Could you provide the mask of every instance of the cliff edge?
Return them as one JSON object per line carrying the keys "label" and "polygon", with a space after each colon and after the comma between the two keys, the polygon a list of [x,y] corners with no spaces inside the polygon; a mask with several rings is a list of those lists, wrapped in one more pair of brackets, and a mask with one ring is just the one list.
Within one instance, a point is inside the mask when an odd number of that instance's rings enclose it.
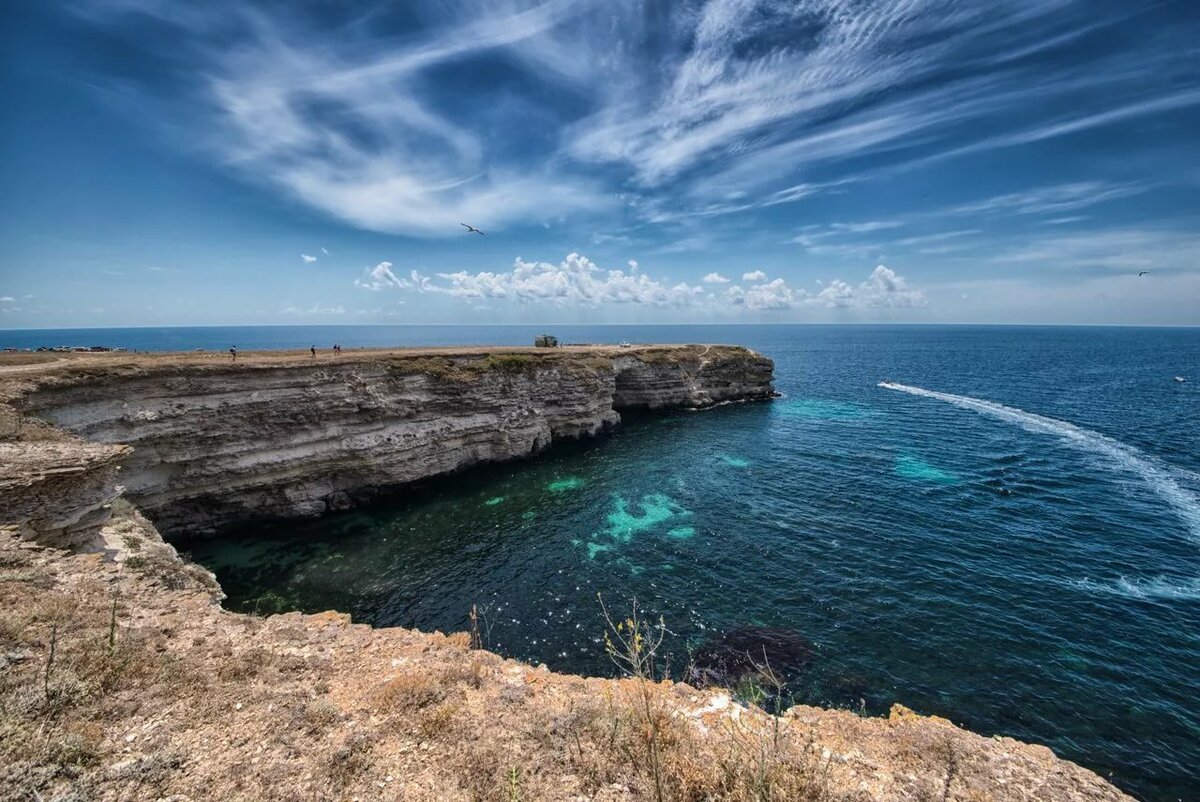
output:
{"label": "cliff edge", "polygon": [[252,519],[313,516],[355,505],[383,491],[477,465],[531,456],[558,440],[595,436],[620,423],[620,409],[700,408],[728,402],[771,399],[773,362],[747,349],[730,346],[653,346],[629,348],[581,346],[556,349],[529,348],[366,350],[335,356],[270,352],[240,356],[236,363],[219,354],[107,355],[50,363],[39,373],[26,366],[8,378],[7,402],[20,413],[95,445],[130,445],[133,451],[119,455],[125,495],[173,542],[214,534],[228,525]]}
{"label": "cliff edge", "polygon": [[[355,625],[343,614],[252,616],[224,611],[219,586],[210,572],[181,558],[140,511],[143,505],[169,526],[213,529],[262,503],[274,514],[315,514],[355,497],[423,475],[534,453],[557,438],[593,435],[618,421],[620,408],[709,405],[771,396],[770,361],[743,349],[697,346],[676,349],[371,353],[315,365],[303,355],[268,354],[229,364],[203,355],[61,360],[0,373],[0,755],[0,800],[716,800],[1127,800],[1106,781],[1038,746],[976,735],[896,706],[886,720],[797,705],[778,717],[734,700],[727,691],[656,680],[642,672],[620,681],[563,675],[491,654],[479,633],[449,635]],[[607,634],[617,643],[641,643],[621,621]]]}

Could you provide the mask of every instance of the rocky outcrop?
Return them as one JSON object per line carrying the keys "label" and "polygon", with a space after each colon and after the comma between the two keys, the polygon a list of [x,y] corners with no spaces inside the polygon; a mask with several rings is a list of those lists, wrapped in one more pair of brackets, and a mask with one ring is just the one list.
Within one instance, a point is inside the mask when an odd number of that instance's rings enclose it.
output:
{"label": "rocky outcrop", "polygon": [[615,380],[613,404],[618,409],[646,408],[653,409],[680,407],[700,408],[724,403],[772,397],[772,389],[770,381],[771,363],[763,357],[740,349],[707,347],[680,352],[669,350],[654,350],[614,358]]}
{"label": "rocky outcrop", "polygon": [[110,518],[110,504],[121,494],[116,479],[120,461],[131,451],[128,446],[85,443],[65,439],[61,441],[0,443],[0,464],[5,468],[0,477],[0,524],[10,524],[20,536],[40,543],[78,551],[95,549],[101,528]]}
{"label": "rocky outcrop", "polygon": [[25,412],[93,443],[132,445],[132,453],[122,454],[122,480],[129,498],[173,540],[212,534],[233,523],[253,518],[311,516],[348,507],[383,490],[480,464],[520,458],[542,451],[557,439],[594,436],[618,424],[620,408],[703,407],[725,402],[771,398],[772,361],[740,347],[689,346],[634,349],[589,348],[536,351],[364,352],[326,361],[299,359],[232,363],[220,360],[139,360],[111,364],[104,370],[67,367],[38,378],[17,402]]}

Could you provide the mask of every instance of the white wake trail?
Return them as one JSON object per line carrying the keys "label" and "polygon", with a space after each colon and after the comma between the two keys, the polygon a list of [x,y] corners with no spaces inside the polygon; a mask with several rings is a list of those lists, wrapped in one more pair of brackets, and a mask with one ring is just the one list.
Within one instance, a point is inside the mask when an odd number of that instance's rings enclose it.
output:
{"label": "white wake trail", "polygon": [[1069,445],[1101,455],[1142,478],[1153,491],[1166,501],[1186,524],[1193,538],[1200,540],[1200,497],[1184,487],[1174,477],[1185,472],[1165,465],[1135,448],[1105,435],[1066,422],[986,400],[934,391],[888,381],[878,383],[879,387],[938,400],[1018,425],[1028,430],[1057,436]]}

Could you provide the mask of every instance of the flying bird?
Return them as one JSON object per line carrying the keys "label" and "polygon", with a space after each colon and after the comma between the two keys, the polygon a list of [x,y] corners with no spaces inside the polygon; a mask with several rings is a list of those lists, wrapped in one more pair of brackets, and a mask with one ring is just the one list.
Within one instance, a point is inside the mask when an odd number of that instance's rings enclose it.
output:
{"label": "flying bird", "polygon": [[468,230],[466,233],[474,233],[482,235],[485,233],[465,223],[459,223]]}
{"label": "flying bird", "polygon": [[1147,275],[1149,271],[1140,271],[1138,274],[1139,277]]}

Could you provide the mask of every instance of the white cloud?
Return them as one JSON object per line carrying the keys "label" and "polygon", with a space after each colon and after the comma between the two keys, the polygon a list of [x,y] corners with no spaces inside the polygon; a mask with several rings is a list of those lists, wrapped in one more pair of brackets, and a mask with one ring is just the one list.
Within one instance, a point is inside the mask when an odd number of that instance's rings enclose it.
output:
{"label": "white cloud", "polygon": [[386,261],[382,261],[373,268],[366,269],[362,277],[355,279],[354,286],[374,291],[378,291],[389,287],[398,288],[409,288],[413,286],[409,281],[397,277],[391,269],[393,263]]}
{"label": "white cloud", "polygon": [[439,83],[428,73],[495,53],[553,68],[542,79],[579,69],[564,58],[548,56],[554,28],[575,11],[572,3],[555,0],[534,7],[446,5],[417,12],[429,24],[419,35],[399,37],[379,33],[371,10],[347,13],[337,30],[329,29],[329,19],[285,10],[221,5],[219,11],[180,13],[177,6],[140,5],[135,8],[167,27],[170,41],[184,43],[194,56],[184,80],[199,90],[179,111],[194,118],[177,123],[194,128],[218,161],[340,220],[371,230],[435,236],[458,236],[460,220],[491,227],[540,219],[549,208],[561,215],[607,205],[611,199],[587,177],[564,175],[561,159],[521,160],[494,145],[498,128],[528,125],[528,113],[488,99],[489,115],[447,113]]}
{"label": "white cloud", "polygon": [[1139,184],[1114,184],[1102,181],[1083,181],[1035,188],[1019,192],[995,196],[949,209],[948,213],[962,215],[997,213],[1010,213],[1023,215],[1042,214],[1061,214],[1111,200],[1128,197],[1145,192],[1149,187]]}
{"label": "white cloud", "polygon": [[755,270],[755,271],[744,273],[741,280],[748,282],[759,282],[767,280],[767,274],[761,270]]}
{"label": "white cloud", "polygon": [[923,292],[908,287],[906,280],[891,269],[883,265],[878,265],[865,282],[858,285],[855,292],[857,305],[872,307],[908,307],[924,305],[927,301]]}
{"label": "white cloud", "polygon": [[571,253],[561,263],[529,262],[517,257],[512,270],[504,272],[460,272],[436,274],[441,284],[414,272],[420,291],[441,293],[467,300],[500,299],[593,307],[612,304],[629,304],[659,306],[689,306],[703,297],[703,289],[683,282],[674,284],[657,280],[635,270],[603,270],[585,256]]}
{"label": "white cloud", "polygon": [[323,307],[318,304],[315,304],[310,307],[304,308],[293,305],[288,305],[282,310],[284,314],[293,315],[341,315],[346,313],[345,308],[340,305],[327,307]]}
{"label": "white cloud", "polygon": [[[88,12],[89,19],[120,24],[135,9],[169,28],[144,41],[169,43],[194,94],[181,93],[179,127],[190,126],[220,162],[340,220],[372,230],[455,237],[463,219],[483,227],[543,222],[549,208],[557,218],[628,202],[613,190],[631,176],[641,203],[633,212],[648,219],[716,215],[795,201],[868,176],[843,174],[868,155],[879,156],[871,176],[972,152],[1018,145],[1200,104],[1200,91],[1186,81],[1162,81],[1159,76],[1176,74],[1180,46],[1196,37],[1190,20],[1178,30],[1149,30],[1119,47],[1075,48],[1071,58],[1043,58],[1032,81],[1033,58],[1075,44],[1098,29],[1124,21],[1124,9],[1096,11],[1084,0],[995,0],[989,3],[906,0],[848,3],[837,0],[710,0],[704,3],[666,4],[650,15],[641,3],[570,0],[485,2],[476,0],[417,5],[413,29],[397,37],[373,11],[308,14],[297,6],[183,5],[152,0],[118,0]],[[511,92],[495,97],[485,85],[455,84],[461,103],[446,103],[444,75],[477,68],[484,57],[512,65],[523,73]],[[616,164],[621,175],[608,185],[589,168],[595,162]]]}
{"label": "white cloud", "polygon": [[302,253],[301,256],[302,260],[306,263],[312,263],[317,261],[317,257]]}
{"label": "white cloud", "polygon": [[1060,270],[1104,269],[1111,271],[1170,270],[1178,272],[1200,272],[1195,256],[1200,250],[1200,236],[1190,230],[1180,231],[1126,227],[1113,227],[1098,231],[1074,231],[1059,229],[1042,229],[1019,244],[1001,249],[989,258],[990,262],[1007,265],[1023,264]]}
{"label": "white cloud", "polygon": [[732,304],[754,310],[777,310],[807,307],[844,308],[896,308],[922,306],[927,302],[923,291],[910,288],[905,280],[888,267],[879,264],[866,280],[857,285],[852,285],[840,279],[835,279],[823,285],[821,290],[815,293],[791,287],[783,278],[745,288],[734,286],[726,290],[725,297]]}
{"label": "white cloud", "polygon": [[[762,270],[744,274],[750,286],[733,285],[716,295],[699,285],[656,279],[642,272],[603,269],[586,257],[572,252],[559,264],[516,259],[510,271],[444,272],[431,277],[414,270],[405,278],[396,277],[390,262],[382,262],[354,282],[356,286],[373,290],[392,288],[447,296],[477,305],[490,300],[586,307],[623,304],[664,307],[688,307],[718,312],[736,309],[759,310],[782,310],[809,307],[844,308],[899,308],[925,305],[925,293],[909,287],[903,278],[886,266],[878,265],[866,280],[854,286],[837,278],[822,285],[817,293],[793,287],[782,277],[768,282]],[[702,280],[711,285],[730,281],[713,272]]]}
{"label": "white cloud", "polygon": [[[1029,81],[1029,55],[1065,46],[1099,28],[1119,22],[1123,13],[1097,15],[1075,0],[1036,4],[1007,0],[986,4],[946,4],[940,0],[911,0],[850,5],[839,2],[776,3],[769,0],[714,0],[679,21],[684,59],[660,65],[666,80],[646,83],[635,68],[625,73],[626,84],[613,83],[612,103],[576,127],[571,150],[577,157],[628,164],[646,191],[679,180],[698,211],[674,200],[678,214],[724,214],[762,206],[805,169],[823,169],[844,181],[887,175],[963,154],[1018,145],[1200,104],[1200,89],[1149,79],[1171,68],[1174,34],[1164,30],[1131,47],[1096,50],[1057,62]],[[845,175],[849,162],[870,153],[883,156],[868,174]],[[788,202],[829,188],[835,182],[798,184],[798,198],[782,197],[773,202]],[[793,29],[804,46],[762,44]],[[948,78],[947,67],[956,63],[968,67]]]}
{"label": "white cloud", "polygon": [[324,247],[319,248],[323,254],[328,255],[329,255],[329,251]]}
{"label": "white cloud", "polygon": [[774,281],[753,286],[748,289],[744,289],[739,286],[733,286],[726,290],[726,297],[731,303],[753,310],[773,310],[793,308],[802,297],[802,292],[798,293],[788,286],[784,279],[775,279]]}
{"label": "white cloud", "polygon": [[0,302],[14,302],[16,299],[12,296],[0,296]]}

